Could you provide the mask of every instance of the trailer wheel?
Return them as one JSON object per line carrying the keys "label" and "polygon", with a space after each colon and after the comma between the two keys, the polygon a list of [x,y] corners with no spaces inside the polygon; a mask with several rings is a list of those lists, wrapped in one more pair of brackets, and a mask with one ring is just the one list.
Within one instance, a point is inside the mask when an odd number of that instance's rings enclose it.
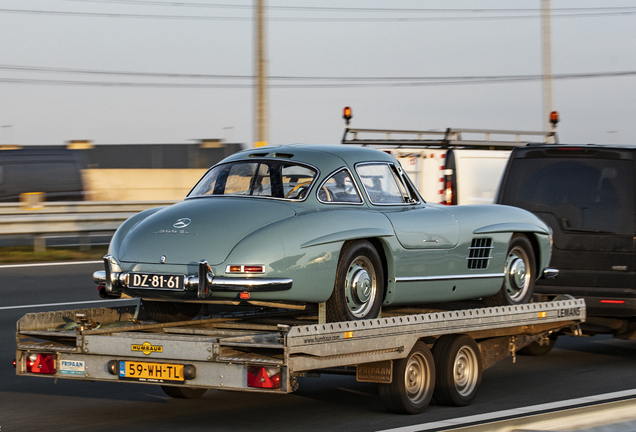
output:
{"label": "trailer wheel", "polygon": [[162,390],[169,396],[173,398],[190,399],[195,399],[199,398],[204,395],[207,391],[207,389],[203,388],[188,387],[166,386],[161,386]]}
{"label": "trailer wheel", "polygon": [[384,292],[384,276],[382,264],[379,254],[373,245],[365,240],[345,243],[341,251],[337,269],[334,289],[331,296],[326,303],[326,313],[328,322],[348,321],[375,318],[379,312]]}
{"label": "trailer wheel", "polygon": [[529,302],[533,295],[534,285],[536,277],[534,252],[531,243],[525,235],[521,234],[516,234],[512,236],[509,246],[504,268],[504,281],[501,289],[494,296],[484,297],[484,304],[490,307],[499,306],[524,304]]}
{"label": "trailer wheel", "polygon": [[160,323],[164,323],[182,321],[188,321],[193,319],[198,313],[202,305],[195,303],[167,302],[142,300],[141,303],[146,312],[151,319]]}
{"label": "trailer wheel", "polygon": [[433,348],[433,352],[436,368],[436,385],[434,393],[434,399],[437,404],[455,406],[465,406],[471,403],[478,391],[482,378],[482,365],[480,349],[474,339],[466,335],[444,335],[437,340]]}
{"label": "trailer wheel", "polygon": [[430,403],[435,385],[435,364],[432,353],[424,342],[418,341],[414,346],[407,358],[394,361],[392,380],[391,384],[380,384],[379,389],[380,397],[389,412],[416,414],[421,413]]}

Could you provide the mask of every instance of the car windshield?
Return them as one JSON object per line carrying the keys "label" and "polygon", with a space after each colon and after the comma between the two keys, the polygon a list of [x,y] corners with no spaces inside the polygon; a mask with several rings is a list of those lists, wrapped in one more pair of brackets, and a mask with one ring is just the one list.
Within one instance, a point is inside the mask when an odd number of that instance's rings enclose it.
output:
{"label": "car windshield", "polygon": [[219,165],[208,171],[205,175],[188,195],[187,197],[217,195],[252,196],[296,200],[301,200],[305,198],[312,185],[317,173],[314,168],[285,161],[273,160],[251,160],[233,162]]}

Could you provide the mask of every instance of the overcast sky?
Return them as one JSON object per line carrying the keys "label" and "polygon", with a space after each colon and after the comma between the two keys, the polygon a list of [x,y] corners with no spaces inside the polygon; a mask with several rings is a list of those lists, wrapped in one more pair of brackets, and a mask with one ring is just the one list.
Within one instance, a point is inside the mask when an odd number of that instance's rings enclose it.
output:
{"label": "overcast sky", "polygon": [[[253,2],[226,0],[0,0],[0,144],[59,144],[85,138],[99,144],[142,143],[184,143],[203,138],[218,138],[250,144],[254,141],[254,43]],[[477,128],[542,130],[541,37],[540,0],[390,0],[267,0],[267,47],[269,82],[269,143],[338,143],[343,133],[342,107],[353,107],[353,127],[368,128],[413,129]],[[636,3],[632,0],[552,0],[552,42],[555,108],[561,113],[560,142],[598,142],[636,144]],[[469,83],[482,77],[495,83]],[[579,74],[593,74],[587,78],[575,77]],[[527,79],[508,82],[522,75]]]}

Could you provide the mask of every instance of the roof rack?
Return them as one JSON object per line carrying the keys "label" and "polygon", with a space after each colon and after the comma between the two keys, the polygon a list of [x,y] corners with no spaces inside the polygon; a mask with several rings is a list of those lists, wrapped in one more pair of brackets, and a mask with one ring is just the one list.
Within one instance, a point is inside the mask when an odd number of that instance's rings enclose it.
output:
{"label": "roof rack", "polygon": [[[444,131],[428,131],[349,128],[347,125],[341,144],[353,144],[365,146],[372,145],[377,145],[401,147],[440,148],[502,149],[500,150],[508,150],[518,146],[522,146],[540,141],[547,143],[558,143],[556,131],[526,131],[504,130],[470,129],[448,128]],[[483,135],[483,139],[465,138],[461,134]],[[530,137],[541,137],[541,139],[527,139]]]}

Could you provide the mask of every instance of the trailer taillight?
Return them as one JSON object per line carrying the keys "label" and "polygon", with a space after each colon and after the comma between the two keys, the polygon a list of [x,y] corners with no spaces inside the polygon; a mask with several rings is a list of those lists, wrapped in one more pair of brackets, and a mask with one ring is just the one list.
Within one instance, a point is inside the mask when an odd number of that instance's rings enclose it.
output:
{"label": "trailer taillight", "polygon": [[600,300],[600,303],[605,304],[624,304],[627,303],[623,300]]}
{"label": "trailer taillight", "polygon": [[247,383],[248,387],[257,388],[263,388],[276,389],[280,388],[280,369],[273,367],[252,366],[248,366],[247,373]]}
{"label": "trailer taillight", "polygon": [[54,374],[55,372],[56,355],[48,353],[32,353],[27,356],[26,361],[25,368],[26,372],[30,373],[49,374]]}

